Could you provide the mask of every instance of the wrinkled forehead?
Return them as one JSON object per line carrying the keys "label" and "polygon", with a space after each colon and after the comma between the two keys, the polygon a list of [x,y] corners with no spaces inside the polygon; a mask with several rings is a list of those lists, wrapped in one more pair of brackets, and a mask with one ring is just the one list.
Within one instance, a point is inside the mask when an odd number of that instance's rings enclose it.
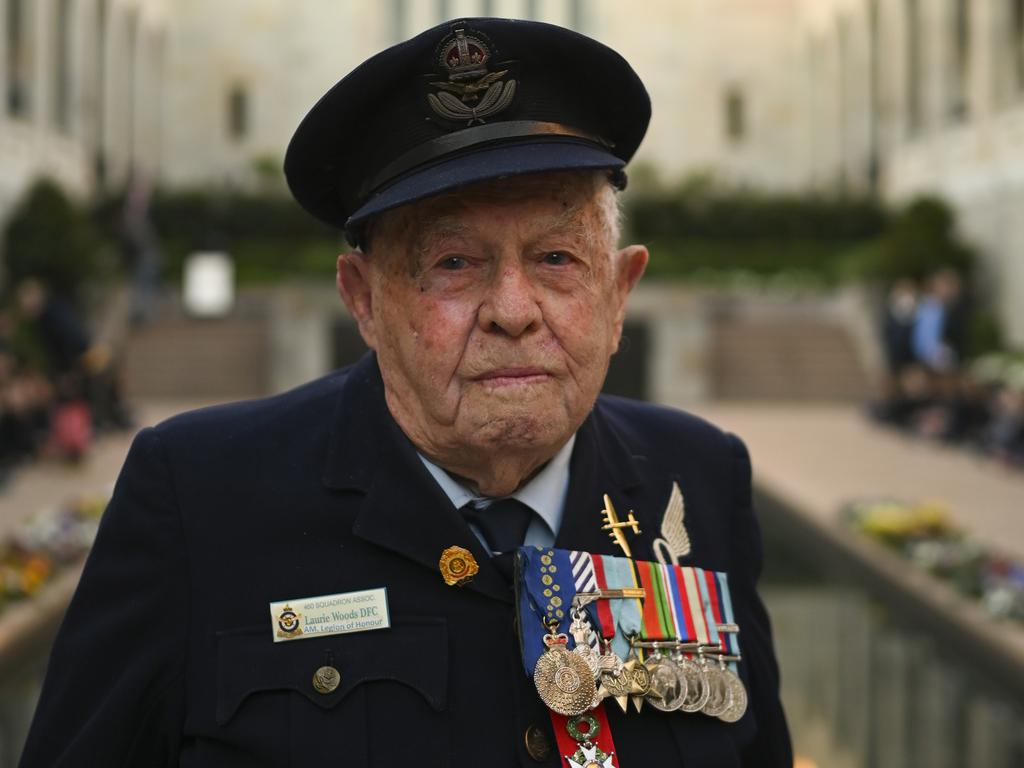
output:
{"label": "wrinkled forehead", "polygon": [[497,207],[517,207],[525,217],[522,225],[524,229],[535,228],[542,231],[565,230],[583,237],[597,236],[601,226],[600,208],[602,195],[615,196],[604,173],[559,172],[541,174],[486,182],[439,195],[386,212],[373,221],[368,238],[377,249],[382,241],[419,251],[442,239],[469,235],[474,228],[487,223],[487,215]]}

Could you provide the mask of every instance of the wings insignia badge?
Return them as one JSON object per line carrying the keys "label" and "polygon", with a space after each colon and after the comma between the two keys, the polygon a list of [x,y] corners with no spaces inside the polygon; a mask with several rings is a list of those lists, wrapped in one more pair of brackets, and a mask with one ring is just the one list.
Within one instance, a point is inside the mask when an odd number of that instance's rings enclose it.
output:
{"label": "wings insignia badge", "polygon": [[683,496],[677,482],[673,481],[671,492],[663,517],[661,528],[662,537],[655,540],[652,546],[658,561],[663,564],[678,564],[678,559],[689,554],[691,550],[691,542],[684,523],[685,509],[685,504]]}

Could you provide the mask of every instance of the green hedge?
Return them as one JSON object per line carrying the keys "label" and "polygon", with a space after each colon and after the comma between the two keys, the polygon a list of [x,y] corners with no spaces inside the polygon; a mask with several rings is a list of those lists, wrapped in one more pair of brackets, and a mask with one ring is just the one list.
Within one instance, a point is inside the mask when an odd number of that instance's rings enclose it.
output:
{"label": "green hedge", "polygon": [[835,199],[808,197],[756,195],[746,193],[706,195],[678,192],[654,195],[638,194],[628,199],[626,209],[630,232],[641,240],[682,237],[731,241],[815,241],[844,243],[876,237],[884,231],[888,218],[887,213],[877,202],[867,199]]}

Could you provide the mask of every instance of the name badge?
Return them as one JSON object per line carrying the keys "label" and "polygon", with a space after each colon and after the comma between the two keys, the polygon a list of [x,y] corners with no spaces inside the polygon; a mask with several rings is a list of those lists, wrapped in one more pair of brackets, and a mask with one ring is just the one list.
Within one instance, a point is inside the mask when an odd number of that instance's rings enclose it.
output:
{"label": "name badge", "polygon": [[386,587],[361,591],[275,602],[269,603],[274,643],[304,638],[383,629],[390,627]]}

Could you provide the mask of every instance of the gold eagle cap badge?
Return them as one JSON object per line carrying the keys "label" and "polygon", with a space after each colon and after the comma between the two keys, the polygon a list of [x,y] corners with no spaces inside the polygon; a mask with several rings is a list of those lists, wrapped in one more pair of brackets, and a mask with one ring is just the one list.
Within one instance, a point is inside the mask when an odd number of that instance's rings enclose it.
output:
{"label": "gold eagle cap badge", "polygon": [[505,79],[510,70],[489,71],[489,63],[492,55],[490,48],[479,33],[457,29],[440,44],[437,63],[439,68],[447,73],[447,79],[431,81],[430,85],[437,89],[437,93],[427,93],[427,101],[432,111],[444,119],[455,122],[464,122],[468,126],[478,123],[483,124],[485,120],[505,110],[511,103],[516,93],[517,81],[511,78]]}

